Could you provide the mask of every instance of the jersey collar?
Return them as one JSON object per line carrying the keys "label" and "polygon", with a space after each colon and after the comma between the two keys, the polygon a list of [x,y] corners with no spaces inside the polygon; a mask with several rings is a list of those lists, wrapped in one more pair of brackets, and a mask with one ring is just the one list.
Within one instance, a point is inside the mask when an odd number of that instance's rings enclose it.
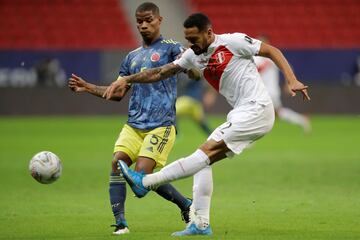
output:
{"label": "jersey collar", "polygon": [[145,47],[144,44],[142,44],[142,48],[147,48],[152,46],[156,44],[164,39],[162,35],[160,35],[159,38],[157,38],[154,42],[149,45],[150,46]]}

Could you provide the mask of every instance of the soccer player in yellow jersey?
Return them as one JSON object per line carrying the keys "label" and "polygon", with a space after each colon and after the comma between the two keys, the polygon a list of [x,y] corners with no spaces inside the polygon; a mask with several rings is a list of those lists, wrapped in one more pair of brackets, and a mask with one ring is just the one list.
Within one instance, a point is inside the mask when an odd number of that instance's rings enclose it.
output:
{"label": "soccer player in yellow jersey", "polygon": [[[132,91],[129,104],[128,119],[121,132],[114,148],[114,157],[110,179],[110,185],[109,189],[111,206],[116,221],[114,235],[129,233],[129,228],[125,216],[125,208],[126,188],[125,181],[116,166],[117,161],[121,160],[129,166],[135,163],[135,170],[151,174],[155,168],[164,166],[175,141],[175,121],[176,81],[176,77],[169,77],[159,82],[148,84],[133,84],[124,91],[118,92],[110,100],[120,100],[131,87]],[[159,12],[159,8],[153,3],[147,2],[140,5],[136,11],[137,28],[143,39],[143,45],[129,53],[124,60],[120,68],[119,77],[127,76],[151,68],[161,66],[174,61],[183,49],[180,44],[172,40],[166,40],[160,34],[160,26],[162,19]],[[189,222],[189,212],[191,201],[183,196],[169,183],[156,188],[156,193],[180,207],[182,217],[185,222]],[[76,92],[86,92],[102,98],[107,86],[96,86],[75,75],[69,79],[69,87]]]}

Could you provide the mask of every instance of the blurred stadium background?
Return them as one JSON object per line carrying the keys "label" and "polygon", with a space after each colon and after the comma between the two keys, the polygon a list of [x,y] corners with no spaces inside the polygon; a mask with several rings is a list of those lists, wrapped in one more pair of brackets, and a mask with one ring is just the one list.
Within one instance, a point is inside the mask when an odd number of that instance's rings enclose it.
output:
{"label": "blurred stadium background", "polygon": [[[73,72],[94,83],[107,85],[116,78],[120,63],[129,50],[137,47],[142,42],[136,31],[134,16],[135,8],[144,1],[132,0],[0,0],[0,235],[0,239],[110,239],[112,217],[108,201],[107,187],[112,147],[122,124],[126,121],[127,102],[108,102],[86,94],[77,95],[66,88],[67,79]],[[162,33],[165,37],[183,41],[182,22],[190,12],[201,11],[211,16],[216,33],[243,32],[255,37],[260,34],[268,35],[274,45],[283,50],[301,81],[310,85],[311,103],[304,103],[299,99],[283,98],[284,104],[311,116],[314,131],[307,136],[294,126],[281,122],[276,123],[273,131],[251,149],[239,157],[243,161],[231,160],[219,164],[214,168],[215,188],[212,206],[212,222],[216,239],[360,239],[359,224],[360,200],[360,156],[358,148],[360,137],[360,0],[153,0],[159,6],[163,18]],[[128,219],[133,233],[126,239],[166,239],[171,232],[182,228],[176,208],[152,195],[142,201],[129,197],[127,201]],[[27,165],[32,155],[41,150],[52,150],[60,156],[64,165],[63,175],[58,182],[50,186],[37,184],[28,174]],[[181,133],[168,161],[190,154],[206,137],[189,121],[180,122]],[[214,127],[222,122],[229,107],[223,98],[219,98],[214,107],[210,110],[210,124]],[[186,195],[191,196],[191,178],[175,183]]]}
{"label": "blurred stadium background", "polygon": [[[140,39],[136,31],[134,16],[135,8],[143,1],[119,0],[0,0],[0,7],[0,95],[0,115],[37,114],[88,114],[119,113],[119,104],[105,103],[89,96],[81,98],[76,97],[65,88],[67,78],[72,73],[76,73],[95,83],[108,84],[116,78],[120,62],[128,51],[139,45]],[[360,94],[360,76],[356,77],[360,67],[360,2],[356,0],[290,0],[286,1],[276,0],[225,0],[220,2],[215,0],[182,0],[176,1],[156,0],[164,17],[162,32],[165,37],[183,41],[182,22],[190,12],[201,11],[209,15],[213,22],[215,32],[222,33],[240,31],[255,37],[260,34],[267,34],[274,45],[282,49],[294,68],[299,78],[311,86],[312,104],[304,104],[284,98],[286,104],[306,113],[356,114],[360,113]],[[225,101],[221,101],[211,110],[217,113],[227,109]],[[126,107],[120,109],[121,113],[126,113]]]}

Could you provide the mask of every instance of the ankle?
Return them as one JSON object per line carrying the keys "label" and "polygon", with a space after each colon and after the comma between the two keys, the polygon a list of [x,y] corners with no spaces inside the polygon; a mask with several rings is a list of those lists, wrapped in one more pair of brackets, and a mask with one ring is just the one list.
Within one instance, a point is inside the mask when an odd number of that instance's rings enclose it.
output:
{"label": "ankle", "polygon": [[194,222],[197,228],[201,230],[205,230],[210,225],[209,220],[209,219],[204,218],[197,216],[196,217]]}

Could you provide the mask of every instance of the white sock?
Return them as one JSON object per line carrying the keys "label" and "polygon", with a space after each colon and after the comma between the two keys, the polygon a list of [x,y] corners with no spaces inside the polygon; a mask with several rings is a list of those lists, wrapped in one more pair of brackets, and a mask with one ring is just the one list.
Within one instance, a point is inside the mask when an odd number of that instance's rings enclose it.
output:
{"label": "white sock", "polygon": [[202,150],[198,149],[194,153],[187,157],[178,160],[168,165],[159,171],[153,174],[149,174],[144,177],[142,182],[144,186],[153,189],[162,184],[170,182],[174,180],[184,178],[193,175],[210,164],[210,161],[208,157]]}
{"label": "white sock", "polygon": [[292,110],[288,108],[281,108],[277,111],[280,119],[287,121],[294,124],[299,125],[305,129],[308,127],[309,123],[308,119],[304,116],[303,115]]}
{"label": "white sock", "polygon": [[210,223],[210,210],[211,198],[213,190],[213,185],[212,170],[211,166],[207,166],[207,167],[201,170],[194,175],[193,188],[193,205],[195,212],[195,223],[198,228],[203,230],[207,228]]}

